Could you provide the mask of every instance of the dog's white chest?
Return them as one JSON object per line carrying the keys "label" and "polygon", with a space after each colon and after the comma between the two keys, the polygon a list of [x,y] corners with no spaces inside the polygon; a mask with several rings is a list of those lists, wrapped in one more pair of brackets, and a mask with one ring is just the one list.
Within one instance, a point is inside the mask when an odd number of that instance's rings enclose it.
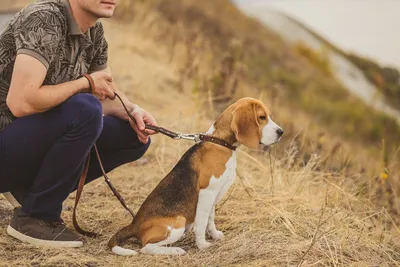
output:
{"label": "dog's white chest", "polygon": [[211,191],[216,191],[217,194],[221,188],[227,183],[234,180],[234,179],[236,175],[236,152],[233,152],[231,157],[229,159],[225,165],[225,170],[221,176],[219,177],[212,176],[208,187],[207,189]]}
{"label": "dog's white chest", "polygon": [[215,228],[214,219],[215,210],[215,206],[223,197],[233,183],[236,175],[236,154],[234,151],[231,156],[225,165],[225,170],[220,177],[216,177],[212,176],[209,183],[208,187],[200,190],[199,195],[196,212],[195,224],[196,238],[196,242],[198,246],[205,247],[209,245],[205,240],[205,230],[208,224],[209,231],[215,236],[220,235]]}

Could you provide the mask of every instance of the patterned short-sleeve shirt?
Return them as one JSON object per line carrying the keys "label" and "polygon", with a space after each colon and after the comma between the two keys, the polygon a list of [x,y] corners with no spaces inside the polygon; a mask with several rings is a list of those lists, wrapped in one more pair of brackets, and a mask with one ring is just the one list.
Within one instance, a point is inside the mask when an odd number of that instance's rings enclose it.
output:
{"label": "patterned short-sleeve shirt", "polygon": [[34,3],[24,8],[17,14],[14,17],[0,34],[0,132],[15,119],[8,107],[7,108],[6,99],[10,85],[15,59],[18,54],[27,54],[36,58],[47,68],[47,74],[43,84],[46,85],[55,85],[76,79],[80,76],[85,73],[101,70],[107,68],[108,50],[108,46],[105,38],[102,24],[99,22],[85,33],[82,32],[73,16],[70,4],[68,0],[39,0]]}

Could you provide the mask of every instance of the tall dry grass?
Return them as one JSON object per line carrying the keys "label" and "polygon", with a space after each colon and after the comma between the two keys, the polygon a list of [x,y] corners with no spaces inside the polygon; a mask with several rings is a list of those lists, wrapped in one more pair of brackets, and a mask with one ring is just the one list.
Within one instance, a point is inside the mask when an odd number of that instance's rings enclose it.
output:
{"label": "tall dry grass", "polygon": [[[276,158],[274,154],[277,148],[272,149],[271,153],[243,148],[238,151],[238,177],[233,185],[217,208],[216,217],[217,227],[225,233],[225,239],[215,243],[211,250],[199,251],[195,245],[192,234],[177,244],[189,253],[181,257],[155,256],[142,255],[126,258],[113,255],[106,246],[108,240],[116,230],[130,222],[129,214],[122,208],[101,179],[89,185],[85,189],[82,202],[79,207],[79,220],[86,228],[102,232],[102,237],[96,240],[88,240],[84,248],[59,250],[39,248],[22,244],[4,235],[0,235],[0,260],[10,266],[160,266],[168,265],[179,266],[315,266],[397,266],[400,259],[399,229],[395,225],[386,209],[378,209],[366,198],[361,195],[354,185],[362,176],[349,177],[337,176],[317,169],[322,159],[314,155],[305,167],[296,167],[295,160],[299,148],[294,144],[285,151],[287,156]],[[191,143],[166,140],[166,137],[158,137],[148,154],[142,162],[127,165],[110,173],[116,186],[135,211],[158,182],[173,166]],[[66,203],[63,215],[69,222],[74,198],[73,194]],[[8,206],[2,201],[1,206],[3,218],[8,219],[11,214]],[[138,244],[132,240],[124,245],[138,250]],[[209,125],[202,123],[199,129],[206,129]],[[1,227],[5,229],[6,221],[1,219]],[[178,123],[171,123],[172,128],[178,127]],[[190,120],[186,119],[191,129]],[[200,116],[194,118],[200,121]]]}

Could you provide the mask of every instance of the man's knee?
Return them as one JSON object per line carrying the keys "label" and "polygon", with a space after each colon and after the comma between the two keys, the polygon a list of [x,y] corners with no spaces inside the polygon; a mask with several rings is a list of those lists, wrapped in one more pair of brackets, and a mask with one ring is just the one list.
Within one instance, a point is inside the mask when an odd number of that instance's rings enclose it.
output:
{"label": "man's knee", "polygon": [[148,143],[144,144],[140,142],[139,143],[138,145],[137,143],[131,151],[133,152],[131,153],[132,159],[133,161],[137,160],[143,157],[149,148],[151,144],[151,138],[149,137]]}
{"label": "man's knee", "polygon": [[151,144],[151,138],[149,137],[147,144],[143,144],[143,155],[142,156],[146,153],[149,148]]}
{"label": "man's knee", "polygon": [[78,112],[75,118],[72,119],[71,123],[73,128],[83,127],[96,133],[96,135],[99,135],[102,129],[103,125],[103,119],[102,106],[100,101],[93,95],[84,93],[86,94],[78,94],[73,96],[64,103],[66,108]]}
{"label": "man's knee", "polygon": [[69,98],[66,102],[67,105],[72,106],[77,109],[79,109],[86,113],[96,115],[102,115],[102,108],[101,103],[97,97],[91,94],[85,93],[81,93],[83,94],[78,94],[73,96]]}

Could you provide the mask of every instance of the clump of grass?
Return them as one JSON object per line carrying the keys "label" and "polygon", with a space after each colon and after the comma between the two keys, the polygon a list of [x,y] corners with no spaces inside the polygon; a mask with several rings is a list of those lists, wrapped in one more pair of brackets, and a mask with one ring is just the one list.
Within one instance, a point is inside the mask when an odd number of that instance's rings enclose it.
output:
{"label": "clump of grass", "polygon": [[305,44],[304,42],[300,41],[295,46],[296,51],[302,56],[306,58],[314,65],[325,74],[327,75],[331,75],[332,73],[330,62],[328,57],[326,48],[322,47],[320,51],[316,51]]}
{"label": "clump of grass", "polygon": [[380,89],[386,98],[388,102],[396,108],[399,106],[400,102],[400,71],[392,67],[382,67],[377,63],[367,58],[357,55],[349,53],[350,54],[346,54],[347,58],[363,71],[365,77],[379,89]]}
{"label": "clump of grass", "polygon": [[381,166],[381,170],[379,175],[375,178],[376,184],[375,186],[376,190],[374,194],[377,200],[378,206],[382,207],[388,211],[389,213],[393,215],[396,222],[400,222],[398,215],[399,215],[399,207],[397,202],[396,196],[393,185],[393,178],[390,172],[388,165],[389,162],[388,157],[387,148],[385,144],[385,140],[382,140]]}

